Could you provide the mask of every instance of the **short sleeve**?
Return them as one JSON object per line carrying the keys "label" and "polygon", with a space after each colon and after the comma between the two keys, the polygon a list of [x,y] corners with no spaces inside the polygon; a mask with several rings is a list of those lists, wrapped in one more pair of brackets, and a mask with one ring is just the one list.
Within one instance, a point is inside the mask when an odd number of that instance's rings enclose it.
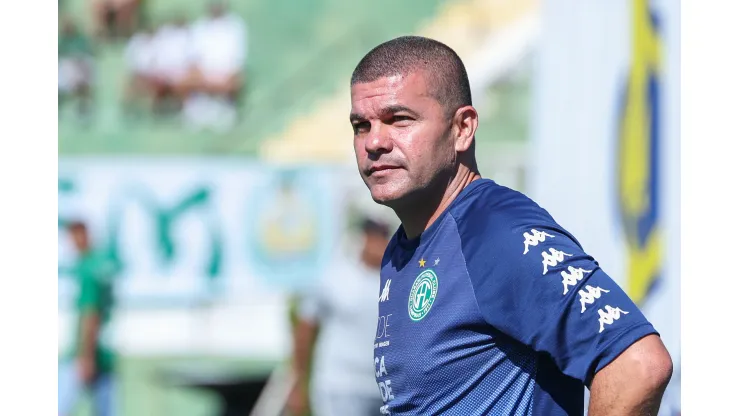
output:
{"label": "short sleeve", "polygon": [[613,360],[633,343],[645,336],[656,332],[636,305],[600,266],[597,261],[586,253],[574,237],[562,228],[542,209],[532,203],[509,209],[498,215],[479,216],[458,224],[463,253],[480,312],[488,323],[502,332],[539,352],[548,354],[563,373],[587,383],[592,379],[594,374]]}
{"label": "short sleeve", "polygon": [[96,310],[101,307],[101,300],[102,300],[100,284],[93,273],[84,272],[80,274],[78,306],[82,310]]}
{"label": "short sleeve", "polygon": [[324,301],[320,295],[320,290],[309,290],[300,295],[297,300],[297,314],[300,319],[305,321],[317,323],[322,313]]}

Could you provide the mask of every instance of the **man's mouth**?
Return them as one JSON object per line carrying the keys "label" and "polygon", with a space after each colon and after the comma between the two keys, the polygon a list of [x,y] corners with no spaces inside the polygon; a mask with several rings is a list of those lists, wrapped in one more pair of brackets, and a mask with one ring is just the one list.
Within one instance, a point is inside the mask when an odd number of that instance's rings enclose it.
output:
{"label": "man's mouth", "polygon": [[376,164],[371,166],[368,170],[368,174],[371,175],[375,173],[377,173],[386,172],[391,170],[400,169],[400,166],[395,165],[383,164]]}

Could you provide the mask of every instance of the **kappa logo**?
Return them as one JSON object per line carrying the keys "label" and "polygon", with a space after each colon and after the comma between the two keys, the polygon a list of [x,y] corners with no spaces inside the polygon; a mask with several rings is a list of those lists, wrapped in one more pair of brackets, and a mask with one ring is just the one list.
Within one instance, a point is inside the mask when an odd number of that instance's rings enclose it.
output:
{"label": "kappa logo", "polygon": [[411,289],[408,302],[408,311],[410,318],[414,321],[419,321],[425,317],[429,312],[437,296],[438,288],[438,278],[433,270],[427,269],[420,273],[415,280]]}
{"label": "kappa logo", "polygon": [[572,254],[568,254],[562,251],[550,248],[549,253],[545,251],[542,252],[543,262],[542,260],[543,268],[543,276],[548,272],[548,266],[551,267],[557,266],[559,263],[563,262],[566,256],[572,256]]}
{"label": "kappa logo", "polygon": [[385,284],[380,297],[379,300],[381,303],[386,301],[389,300],[389,293],[391,281],[391,279],[388,279]]}
{"label": "kappa logo", "polygon": [[563,286],[564,288],[563,295],[567,294],[570,287],[575,285],[584,278],[584,273],[591,273],[593,270],[587,270],[580,268],[576,268],[572,266],[568,266],[567,271],[562,271],[561,273]]}
{"label": "kappa logo", "polygon": [[599,315],[599,320],[600,328],[599,333],[603,333],[605,325],[610,325],[614,323],[614,321],[619,320],[622,314],[626,315],[630,313],[619,308],[615,308],[607,304],[604,309],[600,309],[597,311]]}
{"label": "kappa logo", "polygon": [[586,310],[586,305],[594,304],[595,300],[600,298],[602,293],[609,293],[609,290],[606,290],[600,287],[593,287],[589,285],[585,285],[585,289],[579,290],[578,294],[580,295],[581,309],[581,313],[584,313]]}
{"label": "kappa logo", "polygon": [[537,230],[535,229],[531,229],[531,234],[528,232],[523,233],[524,241],[524,250],[523,254],[527,254],[530,246],[536,246],[540,243],[545,241],[547,237],[554,238],[554,236],[546,233],[547,232]]}

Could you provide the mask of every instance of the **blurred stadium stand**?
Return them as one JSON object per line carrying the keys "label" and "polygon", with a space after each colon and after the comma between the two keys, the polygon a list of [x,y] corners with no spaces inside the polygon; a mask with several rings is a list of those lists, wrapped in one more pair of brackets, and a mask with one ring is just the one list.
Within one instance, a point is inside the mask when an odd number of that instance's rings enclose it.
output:
{"label": "blurred stadium stand", "polygon": [[[254,155],[262,141],[270,135],[279,133],[290,119],[313,107],[319,98],[332,93],[340,81],[345,80],[363,51],[392,36],[413,32],[420,22],[431,17],[442,2],[438,0],[413,0],[399,3],[387,0],[358,4],[337,0],[315,0],[304,2],[276,0],[268,2],[231,2],[230,8],[244,18],[248,27],[249,49],[247,60],[247,89],[242,105],[243,117],[237,129],[222,136],[189,134],[174,123],[161,122],[132,125],[122,117],[120,105],[124,78],[123,45],[107,45],[101,49],[98,64],[97,96],[98,118],[93,126],[85,130],[64,117],[59,121],[59,154],[220,154],[224,153]],[[195,19],[206,11],[207,0],[182,1],[168,0],[146,3],[147,14],[153,22],[168,20],[176,12]],[[65,5],[66,11],[75,16],[88,17],[85,0],[71,0]]]}
{"label": "blurred stadium stand", "polygon": [[[247,84],[240,110],[242,117],[236,129],[220,135],[189,132],[174,120],[144,120],[136,122],[124,118],[121,105],[125,76],[123,44],[104,45],[97,58],[96,119],[92,126],[81,126],[64,112],[59,121],[59,155],[126,154],[169,155],[237,154],[251,156],[259,155],[267,160],[283,161],[302,160],[346,161],[352,147],[340,144],[346,139],[348,94],[347,75],[365,51],[386,39],[403,34],[416,33],[441,39],[459,51],[467,63],[486,49],[485,41],[535,13],[538,2],[530,0],[516,2],[475,0],[460,1],[416,0],[398,3],[382,0],[373,4],[351,4],[337,0],[317,0],[297,3],[285,0],[270,2],[232,2],[231,8],[245,19],[248,29]],[[485,79],[482,99],[491,104],[490,110],[482,114],[479,142],[490,143],[521,141],[525,136],[529,102],[528,77],[505,78],[511,73],[511,67],[494,69],[496,79]],[[203,0],[189,2],[170,0],[145,3],[146,14],[152,22],[166,21],[176,13],[194,18],[202,14],[208,2]],[[84,0],[71,0],[65,5],[67,13],[78,17],[89,27]]]}

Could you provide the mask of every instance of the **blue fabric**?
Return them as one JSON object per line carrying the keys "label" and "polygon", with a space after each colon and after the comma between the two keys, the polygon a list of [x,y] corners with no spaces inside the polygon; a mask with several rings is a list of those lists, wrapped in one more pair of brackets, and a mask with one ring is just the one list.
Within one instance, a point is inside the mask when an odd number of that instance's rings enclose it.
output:
{"label": "blue fabric", "polygon": [[100,375],[88,389],[82,382],[79,376],[77,363],[73,361],[67,361],[59,365],[58,372],[58,416],[71,416],[84,395],[88,390],[92,394],[93,411],[96,416],[114,416],[117,414],[116,409],[116,393],[117,383],[114,376],[109,373]]}
{"label": "blue fabric", "polygon": [[445,212],[419,238],[408,240],[400,227],[389,245],[383,261],[380,288],[384,288],[390,279],[388,299],[379,301],[379,326],[375,346],[376,378],[385,403],[382,413],[397,415],[583,415],[584,387],[596,373],[637,340],[656,331],[625,293],[582,248],[575,238],[556,223],[545,210],[522,194],[482,178],[467,186]]}

